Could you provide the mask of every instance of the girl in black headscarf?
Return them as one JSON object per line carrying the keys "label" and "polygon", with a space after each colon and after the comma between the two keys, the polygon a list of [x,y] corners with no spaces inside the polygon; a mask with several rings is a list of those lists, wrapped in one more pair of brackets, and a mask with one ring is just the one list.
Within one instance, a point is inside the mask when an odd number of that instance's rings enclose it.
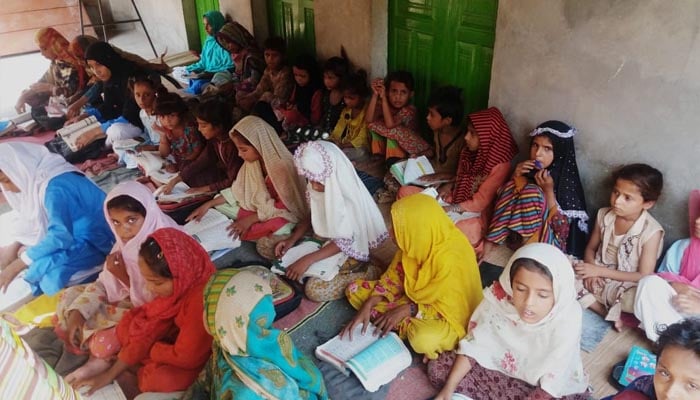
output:
{"label": "girl in black headscarf", "polygon": [[516,165],[512,178],[499,191],[494,213],[490,224],[487,240],[498,244],[507,243],[516,247],[525,243],[542,242],[553,244],[567,253],[581,257],[586,244],[588,229],[588,215],[586,211],[585,198],[577,167],[573,137],[577,133],[576,129],[560,121],[546,121],[531,132],[530,159]]}

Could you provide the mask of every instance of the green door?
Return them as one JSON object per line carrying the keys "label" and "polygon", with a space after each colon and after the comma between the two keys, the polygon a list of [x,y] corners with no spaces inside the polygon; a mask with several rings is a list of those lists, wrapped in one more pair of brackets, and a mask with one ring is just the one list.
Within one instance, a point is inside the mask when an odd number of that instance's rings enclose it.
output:
{"label": "green door", "polygon": [[213,10],[219,10],[219,0],[195,0],[196,14],[198,22],[199,33],[201,42],[203,44],[207,37],[203,22],[202,23],[203,15],[206,13]]}
{"label": "green door", "polygon": [[462,88],[468,113],[487,107],[497,12],[498,0],[389,0],[389,48],[388,65],[389,71],[401,69],[410,71],[416,80],[415,97],[414,101],[419,110],[424,111],[427,100],[432,90],[439,86],[451,84]]}
{"label": "green door", "polygon": [[268,7],[270,22],[270,34],[274,36],[278,36],[282,37],[286,40],[288,49],[287,53],[290,58],[302,53],[308,53],[315,56],[315,41],[314,18],[314,11],[313,0],[268,0]]}

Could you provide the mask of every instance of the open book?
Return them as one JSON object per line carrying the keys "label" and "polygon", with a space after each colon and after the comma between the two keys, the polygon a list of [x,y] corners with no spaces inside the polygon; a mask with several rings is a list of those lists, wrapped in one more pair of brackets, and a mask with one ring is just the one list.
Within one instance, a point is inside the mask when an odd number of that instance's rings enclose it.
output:
{"label": "open book", "polygon": [[28,346],[25,341],[18,336],[4,319],[0,319],[0,370],[4,371],[0,382],[0,399],[26,399],[59,400],[85,399],[92,400],[127,400],[124,394],[116,381],[102,388],[91,396],[85,395],[87,389],[75,390]]}
{"label": "open book", "polygon": [[167,194],[163,194],[163,190],[166,186],[161,186],[153,192],[157,202],[162,204],[171,203],[180,203],[197,198],[202,197],[210,196],[212,192],[205,192],[187,193],[190,188],[185,182],[179,182],[174,185],[172,191]]}
{"label": "open book", "polygon": [[191,221],[184,225],[184,230],[198,241],[207,252],[212,252],[217,250],[235,248],[239,247],[241,243],[240,239],[230,237],[227,227],[233,222],[223,214],[217,210],[212,208],[207,211],[200,221]]}
{"label": "open book", "polygon": [[317,347],[315,352],[316,357],[331,364],[347,375],[351,370],[369,392],[375,392],[379,387],[393,380],[400,372],[409,367],[412,361],[412,357],[408,349],[400,338],[393,331],[383,337],[373,335],[375,327],[371,324],[364,335],[361,332],[363,326],[358,324],[354,327],[351,340],[347,337],[342,339],[337,335],[327,342]]}
{"label": "open book", "polygon": [[93,116],[89,117],[64,127],[56,131],[57,135],[61,137],[71,150],[75,152],[78,148],[76,141],[85,134],[91,134],[97,132],[101,132],[101,123]]}
{"label": "open book", "polygon": [[143,172],[147,176],[158,185],[164,185],[177,175],[177,173],[172,173],[165,170],[165,159],[163,159],[157,151],[144,151],[137,154],[136,161],[139,167]]}
{"label": "open book", "polygon": [[395,163],[390,168],[391,173],[401,185],[414,185],[426,187],[445,182],[444,180],[440,181],[429,181],[420,178],[426,175],[435,174],[435,170],[426,156],[421,156],[416,158],[410,158],[406,160]]}
{"label": "open book", "polygon": [[650,351],[635,345],[631,349],[622,372],[618,381],[621,385],[626,386],[639,377],[646,375],[652,375],[655,373],[657,357],[652,353]]}
{"label": "open book", "polygon": [[[308,239],[291,248],[284,254],[282,258],[273,262],[271,270],[276,273],[282,275],[286,274],[286,269],[302,257],[318,250],[323,246],[323,243],[314,239]],[[344,252],[339,253],[311,264],[302,277],[314,277],[326,281],[330,281],[338,274],[340,267],[344,264],[348,257]]]}

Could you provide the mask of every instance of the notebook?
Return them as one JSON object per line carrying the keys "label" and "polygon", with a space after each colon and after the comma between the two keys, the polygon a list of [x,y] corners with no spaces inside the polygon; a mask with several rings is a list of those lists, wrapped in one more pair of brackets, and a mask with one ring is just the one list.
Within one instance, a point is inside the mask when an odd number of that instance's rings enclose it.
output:
{"label": "notebook", "polygon": [[639,346],[633,346],[631,349],[623,370],[622,374],[620,375],[619,382],[621,385],[626,386],[639,377],[647,375],[653,375],[655,372],[657,358],[653,353]]}
{"label": "notebook", "polygon": [[75,390],[59,375],[37,355],[33,351],[12,329],[4,319],[0,319],[0,399],[25,400],[39,399],[44,400],[78,400],[82,399],[91,400],[126,400],[126,396],[116,382],[102,388],[91,396],[86,396],[87,389]]}

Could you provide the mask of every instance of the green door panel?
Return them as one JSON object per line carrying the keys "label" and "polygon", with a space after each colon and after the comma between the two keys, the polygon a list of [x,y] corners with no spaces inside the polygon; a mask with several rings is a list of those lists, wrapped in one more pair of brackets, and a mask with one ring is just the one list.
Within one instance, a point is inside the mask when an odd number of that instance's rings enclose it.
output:
{"label": "green door panel", "polygon": [[483,109],[488,105],[488,98],[496,19],[498,5],[497,0],[389,0],[389,48],[388,63],[389,71],[403,69],[410,71],[414,76],[416,83],[414,102],[421,112],[425,112],[425,105],[430,94],[436,87],[449,84],[463,88],[467,112]]}
{"label": "green door panel", "polygon": [[196,16],[197,14],[199,33],[202,46],[207,37],[207,35],[202,19],[205,14],[210,11],[215,10],[219,10],[219,0],[195,0]]}
{"label": "green door panel", "polygon": [[305,52],[315,56],[314,6],[312,0],[268,0],[268,7],[270,19],[270,31],[271,35],[280,36],[286,40],[288,49],[287,53],[290,58]]}

